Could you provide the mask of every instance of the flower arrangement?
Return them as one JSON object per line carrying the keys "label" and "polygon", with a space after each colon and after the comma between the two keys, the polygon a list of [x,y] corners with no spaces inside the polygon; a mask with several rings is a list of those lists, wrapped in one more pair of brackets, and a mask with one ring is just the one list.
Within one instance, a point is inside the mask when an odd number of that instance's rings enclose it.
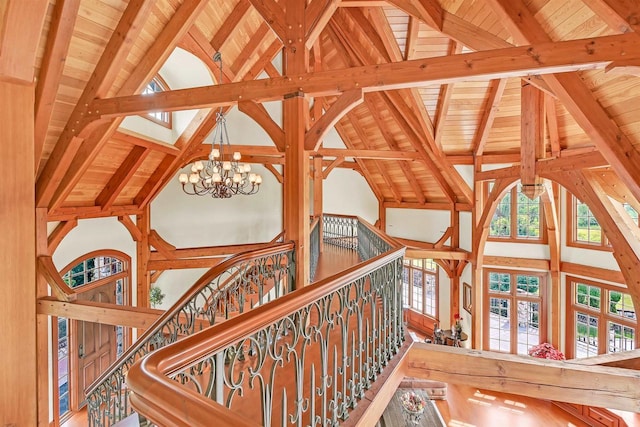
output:
{"label": "flower arrangement", "polygon": [[461,332],[462,330],[462,318],[459,313],[456,313],[454,316],[454,322],[455,322],[452,328],[454,330],[457,332]]}
{"label": "flower arrangement", "polygon": [[549,343],[542,343],[531,348],[528,352],[530,356],[538,358],[554,360],[565,360],[565,357],[563,353],[556,349]]}
{"label": "flower arrangement", "polygon": [[412,391],[408,391],[400,396],[401,402],[404,409],[410,412],[415,413],[422,413],[426,407],[426,403],[424,398]]}

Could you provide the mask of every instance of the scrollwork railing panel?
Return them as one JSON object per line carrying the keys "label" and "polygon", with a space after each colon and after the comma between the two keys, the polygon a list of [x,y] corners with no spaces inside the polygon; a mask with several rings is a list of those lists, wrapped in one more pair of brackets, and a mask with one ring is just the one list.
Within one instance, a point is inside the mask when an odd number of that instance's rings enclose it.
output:
{"label": "scrollwork railing panel", "polygon": [[[281,296],[293,289],[294,266],[292,243],[253,252],[252,255],[240,254],[237,259],[231,258],[210,270],[168,311],[129,349],[125,353],[91,388],[87,396],[89,426],[111,426],[134,412],[129,403],[129,390],[126,386],[125,378],[131,366],[147,354],[174,342],[181,337],[189,335],[212,325],[222,319],[227,319],[243,312],[257,305],[261,305]],[[207,371],[201,370],[200,377]]]}

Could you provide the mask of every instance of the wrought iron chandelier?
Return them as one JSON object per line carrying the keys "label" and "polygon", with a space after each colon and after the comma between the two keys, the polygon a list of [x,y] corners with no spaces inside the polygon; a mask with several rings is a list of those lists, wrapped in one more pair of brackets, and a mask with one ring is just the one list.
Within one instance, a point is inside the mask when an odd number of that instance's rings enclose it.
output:
{"label": "wrought iron chandelier", "polygon": [[[199,160],[192,164],[190,173],[181,173],[178,178],[183,190],[186,194],[199,196],[210,195],[214,198],[229,198],[235,195],[249,195],[257,193],[262,182],[262,178],[259,174],[251,173],[251,166],[247,164],[240,164],[241,154],[237,151],[233,152],[231,146],[226,126],[226,119],[221,106],[216,116],[216,124],[213,137],[212,148],[206,164]],[[214,61],[219,63],[220,73],[220,84],[223,76],[221,54],[217,51],[213,58]],[[215,148],[217,143],[220,148]]]}

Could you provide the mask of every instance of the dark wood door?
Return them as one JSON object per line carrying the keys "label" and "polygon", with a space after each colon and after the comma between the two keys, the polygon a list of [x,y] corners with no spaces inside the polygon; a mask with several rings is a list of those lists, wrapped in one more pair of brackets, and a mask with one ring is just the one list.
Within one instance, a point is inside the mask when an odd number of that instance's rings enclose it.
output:
{"label": "dark wood door", "polygon": [[[86,389],[116,360],[116,335],[114,326],[91,322],[77,321],[77,330],[78,384],[77,390],[79,407],[85,406]],[[78,299],[89,301],[107,303],[115,303],[115,281],[87,291],[79,295]]]}

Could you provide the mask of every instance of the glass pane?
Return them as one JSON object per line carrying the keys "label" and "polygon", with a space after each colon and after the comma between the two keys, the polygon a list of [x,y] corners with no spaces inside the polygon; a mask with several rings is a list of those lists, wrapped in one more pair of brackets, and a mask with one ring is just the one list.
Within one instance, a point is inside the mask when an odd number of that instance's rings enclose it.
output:
{"label": "glass pane", "polygon": [[517,214],[517,238],[530,239],[539,239],[540,235],[540,201],[539,197],[533,200],[521,193],[521,185],[518,185]]}
{"label": "glass pane", "polygon": [[435,272],[437,268],[437,264],[432,260],[434,259],[425,259],[424,262],[424,269],[427,270],[433,271]]}
{"label": "glass pane", "polygon": [[608,309],[609,313],[620,316],[636,320],[636,315],[635,310],[632,299],[630,294],[614,291],[609,291],[609,305]]}
{"label": "glass pane", "polygon": [[540,330],[539,326],[540,314],[540,304],[535,302],[527,301],[517,301],[517,314],[518,326],[517,335],[518,343],[517,354],[523,355],[527,355],[529,349],[533,346],[540,344]]}
{"label": "glass pane", "polygon": [[591,212],[587,205],[574,198],[576,207],[575,228],[575,238],[577,242],[592,244],[601,244],[602,240],[602,232],[598,222]]}
{"label": "glass pane", "polygon": [[575,314],[576,334],[575,353],[577,358],[581,358],[593,356],[598,354],[598,318],[585,313],[577,312]]}
{"label": "glass pane", "polygon": [[610,353],[633,350],[635,347],[634,343],[635,333],[634,328],[614,322],[609,322],[609,332],[608,330],[609,345],[608,352]]}
{"label": "glass pane", "polygon": [[510,300],[506,299],[491,297],[490,302],[489,327],[490,341],[489,349],[494,351],[509,352],[511,347],[510,339]]}
{"label": "glass pane", "polygon": [[418,311],[422,312],[423,308],[423,279],[421,270],[412,270],[413,281],[412,279],[413,290],[412,288],[413,294],[412,307]]}
{"label": "glass pane", "polygon": [[425,274],[426,286],[425,304],[426,302],[424,313],[434,317],[436,316],[436,305],[437,301],[436,290],[436,278],[434,274]]}
{"label": "glass pane", "polygon": [[521,275],[517,275],[517,295],[536,296],[540,296],[540,277],[536,276]]}
{"label": "glass pane", "polygon": [[580,305],[594,310],[599,311],[600,307],[601,291],[600,287],[578,283],[575,286],[576,297],[575,301],[577,305]]}
{"label": "glass pane", "polygon": [[506,293],[510,292],[510,282],[511,278],[509,273],[504,273],[491,272],[489,275],[489,290],[492,292],[506,292]]}
{"label": "glass pane", "polygon": [[511,192],[507,192],[496,208],[496,210],[490,224],[489,236],[494,237],[511,237]]}

